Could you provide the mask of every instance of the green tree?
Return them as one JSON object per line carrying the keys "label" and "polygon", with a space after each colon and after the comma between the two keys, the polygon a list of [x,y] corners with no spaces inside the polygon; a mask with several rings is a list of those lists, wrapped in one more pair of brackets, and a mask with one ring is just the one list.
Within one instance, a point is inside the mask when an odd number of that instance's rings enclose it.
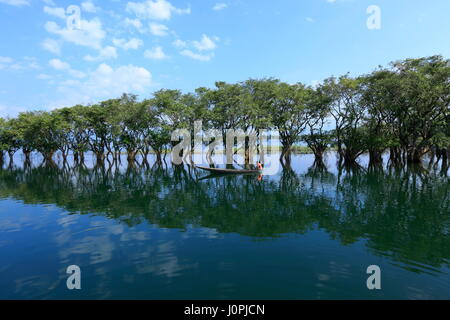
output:
{"label": "green tree", "polygon": [[429,57],[416,59],[408,59],[390,64],[396,75],[396,82],[399,87],[398,96],[392,105],[397,116],[397,123],[401,146],[407,155],[407,160],[411,162],[420,162],[422,158],[430,149],[434,137],[440,133],[443,125],[448,122],[449,113],[450,89],[450,63],[441,56],[433,56]]}
{"label": "green tree", "polygon": [[335,128],[334,132],[339,158],[339,163],[345,162],[346,166],[354,164],[359,156],[367,151],[367,130],[363,128],[366,113],[365,109],[361,103],[361,78],[354,79],[346,75],[337,79],[333,77],[325,80],[324,85],[324,91],[332,101],[330,111],[330,113],[335,123]]}
{"label": "green tree", "polygon": [[309,102],[309,106],[308,111],[310,115],[307,121],[307,129],[310,132],[302,136],[303,140],[307,143],[308,147],[312,150],[315,156],[315,161],[317,165],[324,166],[323,161],[324,154],[329,146],[333,143],[333,136],[330,130],[326,130],[330,114],[330,108],[332,101],[331,97],[328,95],[324,86],[318,86],[314,91]]}
{"label": "green tree", "polygon": [[291,155],[291,149],[294,144],[300,140],[301,134],[306,128],[310,115],[308,111],[308,102],[311,97],[312,89],[304,86],[303,84],[298,84],[290,85],[285,83],[281,83],[277,86],[276,97],[271,109],[273,127],[278,130],[282,147],[280,159],[290,163]]}
{"label": "green tree", "polygon": [[16,152],[21,148],[21,144],[20,135],[17,127],[17,123],[16,119],[10,119],[4,120],[2,119],[1,123],[0,142],[2,149],[8,153],[10,160],[10,164],[14,163],[13,162],[13,157]]}
{"label": "green tree", "polygon": [[35,137],[34,142],[35,149],[43,155],[45,162],[49,163],[53,163],[53,156],[55,152],[59,149],[60,145],[60,134],[58,126],[58,120],[52,113],[42,111],[38,111],[33,113],[31,125],[32,126],[31,130],[36,133]]}

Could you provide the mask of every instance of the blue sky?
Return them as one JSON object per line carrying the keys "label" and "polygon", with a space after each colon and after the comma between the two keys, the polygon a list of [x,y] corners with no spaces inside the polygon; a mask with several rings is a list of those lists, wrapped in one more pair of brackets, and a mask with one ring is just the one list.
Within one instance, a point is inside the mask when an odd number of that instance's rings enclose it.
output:
{"label": "blue sky", "polygon": [[[117,97],[123,92],[137,93],[141,98],[151,97],[152,92],[162,88],[177,88],[187,92],[201,86],[212,87],[215,81],[237,82],[250,78],[273,77],[292,83],[299,82],[313,84],[329,76],[349,73],[356,75],[368,72],[393,60],[439,54],[450,57],[450,0],[281,0],[277,1],[255,0],[136,0],[130,1],[108,0],[0,0],[0,116],[13,116],[22,111],[94,103],[100,100]],[[366,23],[370,15],[366,11],[371,4],[381,9],[381,29],[369,29]],[[73,11],[68,10],[69,6],[79,6],[81,22],[73,28],[67,25]]]}

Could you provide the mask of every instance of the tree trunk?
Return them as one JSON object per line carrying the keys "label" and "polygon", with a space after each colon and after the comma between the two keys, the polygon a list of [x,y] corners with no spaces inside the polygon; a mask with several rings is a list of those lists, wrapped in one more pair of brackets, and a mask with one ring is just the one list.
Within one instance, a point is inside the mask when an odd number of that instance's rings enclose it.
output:
{"label": "tree trunk", "polygon": [[56,165],[54,161],[53,160],[53,156],[55,152],[56,151],[49,151],[47,152],[41,152],[44,158],[44,159],[43,163],[47,166],[55,167]]}
{"label": "tree trunk", "polygon": [[13,163],[14,159],[13,160],[14,154],[16,152],[12,151],[8,151],[9,159],[10,159],[10,163]]}
{"label": "tree trunk", "polygon": [[308,146],[312,151],[315,157],[315,161],[316,161],[319,163],[323,163],[324,156],[326,149],[326,147],[318,145],[308,144]]}
{"label": "tree trunk", "polygon": [[442,167],[448,167],[448,159],[450,155],[450,147],[446,149],[442,149]]}
{"label": "tree trunk", "polygon": [[31,151],[27,150],[23,150],[23,152],[25,156],[24,166],[26,167],[30,167],[31,165],[31,159],[30,157]]}
{"label": "tree trunk", "polygon": [[63,151],[62,150],[63,163],[66,164],[67,162],[67,153]]}
{"label": "tree trunk", "polygon": [[95,152],[96,156],[97,164],[99,165],[103,165],[105,157],[104,153],[102,152],[96,152],[96,154]]}
{"label": "tree trunk", "polygon": [[350,150],[347,150],[346,148],[344,155],[344,166],[351,166],[357,163],[358,154]]}
{"label": "tree trunk", "polygon": [[55,152],[56,151],[51,151],[47,152],[44,152],[43,155],[45,161],[53,161],[53,156]]}
{"label": "tree trunk", "polygon": [[288,144],[283,144],[282,147],[282,152],[280,156],[280,160],[287,160],[285,161],[290,162],[291,156],[291,151],[292,145]]}
{"label": "tree trunk", "polygon": [[344,152],[342,146],[342,144],[339,140],[337,143],[337,151],[339,158],[339,162],[343,162],[342,161],[344,158]]}
{"label": "tree trunk", "polygon": [[435,160],[436,156],[436,151],[437,147],[434,146],[430,148],[430,149],[429,166],[431,167]]}
{"label": "tree trunk", "polygon": [[249,138],[248,136],[245,137],[244,146],[244,162],[245,166],[248,166],[250,163],[250,161]]}
{"label": "tree trunk", "polygon": [[316,149],[309,148],[312,150],[315,157],[315,161],[323,162],[323,156],[324,152],[320,150]]}
{"label": "tree trunk", "polygon": [[369,153],[369,166],[378,166],[382,164],[383,163],[382,154],[383,153],[378,150],[370,150]]}
{"label": "tree trunk", "polygon": [[31,161],[30,160],[31,151],[29,150],[23,150],[24,155],[25,157],[25,161],[27,162]]}
{"label": "tree trunk", "polygon": [[128,150],[127,153],[127,160],[130,164],[130,162],[134,162],[136,159],[136,157],[137,151],[132,150]]}
{"label": "tree trunk", "polygon": [[398,164],[401,163],[401,150],[397,147],[390,147],[390,154],[389,161],[394,164]]}
{"label": "tree trunk", "polygon": [[422,159],[422,157],[424,153],[422,148],[415,148],[409,152],[408,151],[407,160],[410,163],[421,163]]}

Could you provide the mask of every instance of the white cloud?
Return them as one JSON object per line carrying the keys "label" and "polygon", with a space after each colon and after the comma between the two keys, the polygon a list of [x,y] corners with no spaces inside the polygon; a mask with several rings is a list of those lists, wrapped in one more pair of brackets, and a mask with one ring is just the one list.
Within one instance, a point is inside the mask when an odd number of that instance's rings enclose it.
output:
{"label": "white cloud", "polygon": [[[214,56],[214,51],[217,47],[216,43],[220,39],[217,37],[213,37],[211,38],[204,34],[203,34],[200,41],[190,41],[188,45],[188,43],[179,39],[175,40],[172,44],[176,47],[180,49],[185,49],[180,52],[180,54],[188,57],[195,60],[204,61],[210,61]],[[205,54],[201,53],[205,51],[209,51],[211,53]],[[189,47],[195,49],[194,51],[188,48]]]}
{"label": "white cloud", "polygon": [[50,75],[46,74],[39,74],[36,78],[40,80],[48,80],[52,78]]}
{"label": "white cloud", "polygon": [[124,21],[125,25],[130,25],[134,27],[140,32],[144,32],[144,30],[142,22],[138,19],[132,19],[126,18]]}
{"label": "white cloud", "polygon": [[190,14],[190,8],[184,9],[180,9],[175,7],[169,2],[165,0],[156,0],[154,1],[150,0],[140,2],[128,2],[126,8],[127,12],[133,13],[139,18],[145,19],[164,20],[170,20],[173,13],[174,14]]}
{"label": "white cloud", "polygon": [[37,62],[37,59],[34,57],[24,57],[24,61],[27,65],[28,68],[33,69],[39,69],[41,68]]}
{"label": "white cloud", "polygon": [[194,51],[188,50],[187,49],[180,52],[182,55],[186,56],[195,60],[204,61],[210,61],[214,55],[213,53],[205,55],[196,53],[192,52]]}
{"label": "white cloud", "polygon": [[11,57],[0,56],[0,70],[3,70],[9,68],[13,64],[14,60],[15,59],[9,58]]}
{"label": "white cloud", "polygon": [[85,56],[84,59],[86,61],[92,62],[105,60],[110,59],[116,59],[118,56],[116,48],[111,46],[107,46],[107,47],[100,49],[98,55],[95,57],[88,55]]}
{"label": "white cloud", "polygon": [[114,45],[125,50],[134,49],[134,50],[137,49],[143,45],[143,41],[141,39],[135,38],[133,38],[127,41],[126,39],[114,39],[112,40]]}
{"label": "white cloud", "polygon": [[184,48],[188,45],[187,44],[186,42],[179,39],[175,40],[172,44],[176,47],[179,48]]}
{"label": "white cloud", "polygon": [[0,0],[0,3],[2,3],[15,6],[21,6],[30,5],[29,1],[25,0]]}
{"label": "white cloud", "polygon": [[63,100],[54,102],[54,106],[69,106],[81,103],[92,103],[96,101],[101,100],[118,97],[123,93],[142,93],[147,92],[152,83],[152,76],[150,72],[144,68],[131,65],[121,66],[115,69],[106,64],[100,64],[96,70],[89,72],[84,80],[69,80],[59,83],[58,89],[64,96]]}
{"label": "white cloud", "polygon": [[0,63],[12,63],[14,60],[12,58],[3,56],[0,56]]}
{"label": "white cloud", "polygon": [[89,21],[87,20],[81,20],[81,29],[75,29],[61,28],[54,22],[49,21],[45,25],[46,30],[50,33],[56,34],[66,41],[82,46],[91,47],[91,48],[100,49],[102,41],[105,37],[104,29],[103,31],[101,21],[95,18]]}
{"label": "white cloud", "polygon": [[310,17],[306,17],[305,19],[306,21],[312,23],[316,21],[314,19]]}
{"label": "white cloud", "polygon": [[158,46],[159,47],[155,47],[150,50],[146,50],[144,53],[144,57],[149,59],[160,60],[166,59],[167,57],[162,48]]}
{"label": "white cloud", "polygon": [[82,3],[81,6],[83,10],[90,13],[94,13],[98,11],[100,9],[94,5],[92,1],[88,0],[88,1]]}
{"label": "white cloud", "polygon": [[151,23],[150,26],[150,31],[153,35],[158,36],[164,36],[168,35],[169,28],[166,26],[162,24],[156,23]]}
{"label": "white cloud", "polygon": [[327,0],[328,3],[334,3],[337,1],[335,0]]}
{"label": "white cloud", "polygon": [[15,117],[21,112],[25,112],[26,110],[23,106],[19,107],[19,106],[4,105],[0,104],[0,116],[5,117]]}
{"label": "white cloud", "polygon": [[72,69],[69,63],[61,61],[60,59],[52,59],[49,61],[49,65],[54,69],[58,71],[63,71],[68,72],[70,76],[78,78],[84,78],[85,76],[86,75],[82,72]]}
{"label": "white cloud", "polygon": [[222,10],[228,7],[229,6],[225,3],[216,3],[213,8],[213,10],[218,11]]}
{"label": "white cloud", "polygon": [[71,68],[69,64],[60,60],[61,59],[53,59],[49,61],[49,65],[55,69],[56,70],[68,70]]}
{"label": "white cloud", "polygon": [[207,35],[203,34],[201,40],[199,41],[193,41],[193,45],[197,50],[202,51],[208,51],[216,49],[217,46],[213,39],[209,38]]}
{"label": "white cloud", "polygon": [[37,62],[36,58],[32,57],[24,57],[21,61],[17,61],[12,58],[3,56],[0,56],[0,70],[6,70],[19,71],[29,69],[39,69],[41,68]]}
{"label": "white cloud", "polygon": [[45,13],[59,18],[64,19],[66,18],[65,10],[64,8],[52,7],[44,6],[44,9],[43,9]]}
{"label": "white cloud", "polygon": [[41,44],[44,49],[48,51],[57,55],[60,55],[61,53],[61,47],[59,43],[55,40],[54,39],[46,38]]}
{"label": "white cloud", "polygon": [[8,66],[10,70],[18,71],[26,69],[25,68],[22,64],[18,63],[13,63],[15,64],[10,64],[12,65]]}

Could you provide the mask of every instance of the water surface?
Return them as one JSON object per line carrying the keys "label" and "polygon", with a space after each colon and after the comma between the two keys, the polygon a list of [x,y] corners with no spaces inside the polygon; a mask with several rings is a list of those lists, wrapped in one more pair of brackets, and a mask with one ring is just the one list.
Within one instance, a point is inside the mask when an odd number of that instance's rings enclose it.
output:
{"label": "water surface", "polygon": [[[333,156],[329,156],[327,168],[315,167],[311,155],[293,157],[292,168],[281,170],[278,175],[258,180],[257,176],[230,176],[199,179],[209,174],[191,171],[188,167],[159,166],[96,168],[37,166],[30,168],[15,166],[0,169],[0,299],[439,299],[450,299],[450,205],[448,176],[442,172],[419,168],[384,168],[369,170],[363,167],[337,170]],[[382,272],[382,291],[369,291],[366,286],[366,270],[369,265],[379,265]],[[66,267],[77,264],[82,269],[82,289],[70,291],[66,286]]]}

